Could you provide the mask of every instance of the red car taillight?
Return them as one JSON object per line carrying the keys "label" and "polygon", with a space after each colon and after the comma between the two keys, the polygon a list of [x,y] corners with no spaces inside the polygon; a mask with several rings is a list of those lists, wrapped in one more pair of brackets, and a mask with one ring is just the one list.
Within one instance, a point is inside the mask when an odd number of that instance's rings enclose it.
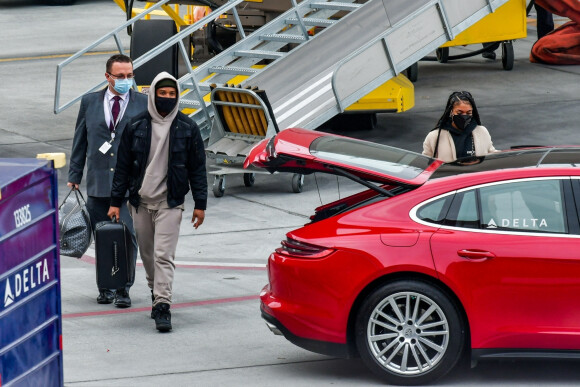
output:
{"label": "red car taillight", "polygon": [[292,257],[303,258],[322,258],[327,256],[336,250],[331,248],[327,248],[302,242],[289,238],[281,242],[282,247],[276,249],[276,253],[286,256]]}

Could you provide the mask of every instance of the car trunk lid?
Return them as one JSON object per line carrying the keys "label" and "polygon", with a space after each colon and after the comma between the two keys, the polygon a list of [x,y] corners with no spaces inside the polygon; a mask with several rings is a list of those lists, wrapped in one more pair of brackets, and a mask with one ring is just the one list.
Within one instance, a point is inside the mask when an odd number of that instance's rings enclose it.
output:
{"label": "car trunk lid", "polygon": [[[304,174],[320,172],[344,176],[376,190],[376,186],[370,182],[395,186],[405,186],[413,188],[423,184],[443,162],[420,154],[389,146],[332,134],[296,128],[283,130],[274,137],[262,141],[253,148],[246,159],[244,165],[245,169],[251,166],[267,169],[271,172],[288,172]],[[386,196],[392,196],[387,192],[381,192]]]}

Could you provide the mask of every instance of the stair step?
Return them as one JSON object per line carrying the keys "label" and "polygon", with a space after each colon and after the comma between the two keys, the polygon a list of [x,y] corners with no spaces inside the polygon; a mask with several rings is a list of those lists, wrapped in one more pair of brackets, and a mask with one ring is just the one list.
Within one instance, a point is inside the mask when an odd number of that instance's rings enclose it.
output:
{"label": "stair step", "polygon": [[196,108],[201,106],[200,102],[196,100],[184,99],[180,99],[180,105],[190,107],[196,107]]}
{"label": "stair step", "polygon": [[283,53],[274,51],[256,50],[242,50],[236,51],[234,53],[235,56],[244,57],[256,58],[269,59],[278,59],[285,55]]}
{"label": "stair step", "polygon": [[259,71],[258,69],[238,67],[224,66],[213,66],[209,68],[210,72],[222,74],[245,75],[249,75],[247,76],[253,75]]}
{"label": "stair step", "polygon": [[309,8],[316,9],[327,9],[347,11],[353,11],[361,7],[363,4],[352,3],[334,2],[318,2],[316,3],[311,3]]}
{"label": "stair step", "polygon": [[306,41],[306,40],[303,36],[299,35],[281,34],[265,34],[260,36],[260,40],[268,41],[272,41],[292,43],[301,43]]}
{"label": "stair step", "polygon": [[[303,18],[302,20],[304,24],[304,25],[308,26],[323,27],[327,27],[335,23],[337,21],[335,20],[328,19],[312,18]],[[296,25],[300,23],[296,17],[291,17],[286,19],[285,18],[285,23],[289,25]]]}

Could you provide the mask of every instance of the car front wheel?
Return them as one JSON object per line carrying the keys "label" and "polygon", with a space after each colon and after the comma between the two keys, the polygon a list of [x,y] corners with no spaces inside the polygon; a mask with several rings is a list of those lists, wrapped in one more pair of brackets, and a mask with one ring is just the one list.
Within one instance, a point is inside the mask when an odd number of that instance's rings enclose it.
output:
{"label": "car front wheel", "polygon": [[357,347],[364,362],[371,370],[390,384],[413,385],[429,383],[443,376],[455,366],[460,358],[465,344],[465,327],[456,307],[446,294],[438,288],[425,282],[410,280],[401,280],[384,285],[370,294],[363,303],[357,315],[355,330]]}

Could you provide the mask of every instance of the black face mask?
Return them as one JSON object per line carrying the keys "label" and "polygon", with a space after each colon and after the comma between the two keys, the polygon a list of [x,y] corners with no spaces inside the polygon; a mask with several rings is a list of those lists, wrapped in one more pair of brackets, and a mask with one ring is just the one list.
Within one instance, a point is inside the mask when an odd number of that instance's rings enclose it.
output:
{"label": "black face mask", "polygon": [[472,115],[455,115],[451,117],[454,124],[455,124],[458,129],[463,130],[468,126],[472,119]]}
{"label": "black face mask", "polygon": [[161,114],[163,113],[168,114],[174,109],[177,103],[177,98],[167,98],[156,96],[155,99],[155,106],[157,111]]}

